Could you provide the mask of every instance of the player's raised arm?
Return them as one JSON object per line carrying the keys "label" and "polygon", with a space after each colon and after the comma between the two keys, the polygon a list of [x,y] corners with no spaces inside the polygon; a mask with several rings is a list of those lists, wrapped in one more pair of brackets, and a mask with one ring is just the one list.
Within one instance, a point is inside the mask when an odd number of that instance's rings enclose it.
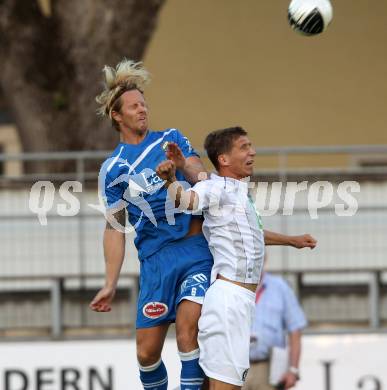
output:
{"label": "player's raised arm", "polygon": [[198,182],[201,173],[208,173],[202,162],[199,156],[191,156],[186,158],[180,148],[177,144],[172,142],[168,142],[166,149],[166,156],[169,160],[173,161],[177,169],[181,171],[186,179],[190,184],[194,184]]}
{"label": "player's raised arm", "polygon": [[107,312],[111,311],[111,304],[115,294],[117,284],[125,253],[125,233],[113,227],[117,224],[121,226],[125,226],[125,209],[122,210],[109,214],[104,233],[103,243],[105,262],[105,285],[97,294],[89,305],[92,310],[99,312]]}
{"label": "player's raised arm", "polygon": [[182,210],[192,210],[196,208],[198,203],[198,195],[193,191],[185,191],[182,185],[177,181],[176,176],[176,167],[174,161],[168,160],[159,164],[156,170],[157,175],[165,181],[165,187],[167,188],[170,199],[175,202],[175,207],[176,207]]}
{"label": "player's raised arm", "polygon": [[317,244],[317,240],[312,237],[311,235],[307,234],[295,236],[291,236],[273,232],[272,231],[264,230],[264,235],[265,245],[276,245],[291,246],[297,248],[297,249],[306,248],[314,249]]}

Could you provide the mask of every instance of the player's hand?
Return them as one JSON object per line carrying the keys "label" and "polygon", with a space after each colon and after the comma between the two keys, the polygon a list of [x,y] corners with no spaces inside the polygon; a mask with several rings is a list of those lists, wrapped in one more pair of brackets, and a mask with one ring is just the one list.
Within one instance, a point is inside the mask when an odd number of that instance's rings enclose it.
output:
{"label": "player's hand", "polygon": [[173,161],[176,167],[176,169],[182,170],[185,166],[186,160],[180,148],[177,144],[172,142],[168,142],[165,152],[167,159]]}
{"label": "player's hand", "polygon": [[297,249],[306,248],[314,249],[315,248],[317,244],[317,240],[312,237],[312,236],[308,234],[303,234],[305,235],[293,236],[292,235],[291,241],[291,245]]}
{"label": "player's hand", "polygon": [[93,311],[102,312],[110,312],[111,310],[111,304],[115,294],[115,289],[110,287],[105,287],[100,290],[89,305],[89,306]]}
{"label": "player's hand", "polygon": [[295,386],[298,379],[296,375],[293,373],[289,371],[282,376],[282,377],[280,382],[283,384],[283,388],[285,389],[289,389]]}
{"label": "player's hand", "polygon": [[169,182],[175,181],[176,179],[176,167],[173,161],[169,160],[168,160],[161,162],[156,169],[156,173],[160,178]]}

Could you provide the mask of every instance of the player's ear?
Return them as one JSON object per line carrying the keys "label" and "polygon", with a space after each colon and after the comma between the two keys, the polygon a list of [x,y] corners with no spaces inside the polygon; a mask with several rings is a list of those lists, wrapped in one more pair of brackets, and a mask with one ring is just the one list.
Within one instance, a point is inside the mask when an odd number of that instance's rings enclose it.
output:
{"label": "player's ear", "polygon": [[122,122],[122,117],[120,113],[116,111],[113,110],[111,114],[113,120],[119,124]]}
{"label": "player's ear", "polygon": [[230,164],[229,158],[227,154],[220,154],[218,157],[218,162],[220,167],[227,166],[231,165]]}

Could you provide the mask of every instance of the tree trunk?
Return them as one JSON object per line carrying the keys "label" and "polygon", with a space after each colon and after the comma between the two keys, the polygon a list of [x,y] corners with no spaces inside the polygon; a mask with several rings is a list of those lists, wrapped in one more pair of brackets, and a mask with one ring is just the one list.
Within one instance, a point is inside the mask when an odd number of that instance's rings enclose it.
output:
{"label": "tree trunk", "polygon": [[102,69],[105,64],[114,65],[124,57],[140,61],[155,28],[158,14],[165,0],[50,0],[50,16],[44,15],[36,0],[0,0],[0,86],[13,115],[25,151],[48,151],[94,149],[109,149],[117,142],[117,135],[108,122],[97,117],[95,113],[97,106],[94,98],[101,91]]}

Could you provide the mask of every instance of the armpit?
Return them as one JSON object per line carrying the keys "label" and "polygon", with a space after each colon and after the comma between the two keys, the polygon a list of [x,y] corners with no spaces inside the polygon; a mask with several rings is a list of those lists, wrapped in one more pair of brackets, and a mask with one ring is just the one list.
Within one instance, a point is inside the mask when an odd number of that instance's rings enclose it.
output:
{"label": "armpit", "polygon": [[123,227],[125,227],[126,221],[126,216],[125,209],[123,209],[116,212],[110,213],[108,213],[107,218],[106,225],[106,229],[110,230],[115,229],[114,225],[118,224]]}

